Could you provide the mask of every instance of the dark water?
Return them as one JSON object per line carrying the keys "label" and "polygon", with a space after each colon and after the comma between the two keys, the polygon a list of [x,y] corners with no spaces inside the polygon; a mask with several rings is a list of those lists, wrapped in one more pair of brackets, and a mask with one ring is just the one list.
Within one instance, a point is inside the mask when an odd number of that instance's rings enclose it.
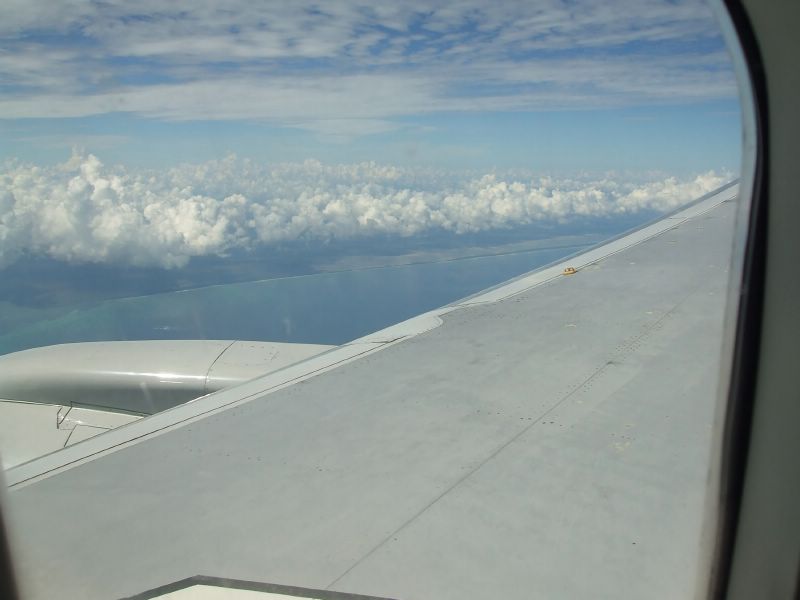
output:
{"label": "dark water", "polygon": [[575,252],[579,247],[563,247],[443,262],[328,273],[252,282],[220,285],[184,291],[110,300],[81,308],[20,308],[7,304],[2,309],[3,332],[0,336],[0,354],[43,345],[83,341],[160,339],[238,339],[333,344],[340,344],[426,311],[449,303]]}

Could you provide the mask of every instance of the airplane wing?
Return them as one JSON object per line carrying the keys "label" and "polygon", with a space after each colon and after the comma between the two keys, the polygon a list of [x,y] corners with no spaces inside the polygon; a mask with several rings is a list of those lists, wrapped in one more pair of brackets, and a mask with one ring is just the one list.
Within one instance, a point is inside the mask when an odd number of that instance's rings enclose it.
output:
{"label": "airplane wing", "polygon": [[313,598],[430,598],[685,597],[692,594],[698,559],[736,209],[737,185],[729,185],[654,223],[595,248],[472,297],[312,357],[259,378],[136,421],[9,470],[8,507],[24,590],[32,598],[196,597],[224,587],[234,598],[299,596]]}

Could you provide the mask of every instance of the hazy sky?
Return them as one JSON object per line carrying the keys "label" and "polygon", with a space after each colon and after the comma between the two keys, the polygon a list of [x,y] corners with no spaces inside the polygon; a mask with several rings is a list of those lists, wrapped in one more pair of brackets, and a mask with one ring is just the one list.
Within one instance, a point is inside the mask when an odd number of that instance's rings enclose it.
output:
{"label": "hazy sky", "polygon": [[48,165],[65,161],[75,145],[99,156],[106,163],[156,167],[221,158],[231,152],[261,161],[300,161],[310,158],[342,164],[370,160],[393,165],[480,169],[519,167],[542,171],[654,169],[673,174],[690,174],[713,169],[738,170],[739,120],[734,78],[719,31],[708,8],[700,2],[627,1],[445,2],[237,2],[198,3],[108,0],[103,2],[7,0],[0,12],[0,155]]}

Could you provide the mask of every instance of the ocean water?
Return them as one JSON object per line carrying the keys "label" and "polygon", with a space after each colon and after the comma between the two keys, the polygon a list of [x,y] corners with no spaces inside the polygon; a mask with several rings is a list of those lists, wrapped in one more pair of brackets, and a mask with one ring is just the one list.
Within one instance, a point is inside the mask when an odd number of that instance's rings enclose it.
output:
{"label": "ocean water", "polygon": [[429,263],[344,271],[211,286],[182,291],[108,300],[72,307],[46,308],[16,307],[6,303],[1,307],[3,328],[0,332],[0,354],[51,344],[86,341],[166,339],[234,339],[329,344],[341,344],[421,313],[447,304],[573,253],[581,248],[573,246]]}

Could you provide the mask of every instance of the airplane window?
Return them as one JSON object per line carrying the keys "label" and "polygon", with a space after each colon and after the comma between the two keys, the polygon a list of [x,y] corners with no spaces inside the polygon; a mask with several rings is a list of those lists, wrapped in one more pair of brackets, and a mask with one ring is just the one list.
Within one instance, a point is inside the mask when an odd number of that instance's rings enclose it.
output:
{"label": "airplane window", "polygon": [[[325,390],[365,376],[353,389],[392,391],[379,366],[396,354],[398,373],[416,356],[439,369],[415,383],[417,413],[431,417],[423,427],[397,412],[405,399],[370,406],[429,436],[407,451],[429,466],[440,456],[442,471],[413,482],[438,497],[448,463],[465,478],[520,440],[540,436],[518,459],[557,483],[556,469],[583,478],[595,459],[608,476],[591,485],[556,484],[531,501],[529,516],[554,505],[574,506],[552,518],[570,523],[551,545],[568,554],[581,527],[596,533],[626,513],[632,523],[652,523],[646,534],[609,541],[604,590],[631,564],[674,597],[692,590],[697,560],[720,374],[728,365],[725,315],[735,313],[735,233],[747,207],[736,201],[742,167],[742,114],[733,66],[713,11],[701,1],[653,2],[580,2],[238,3],[12,3],[0,11],[0,454],[10,482],[12,514],[23,528],[31,516],[13,508],[17,491],[35,495],[37,464],[55,470],[63,448],[79,453],[163,415],[162,430],[176,410],[268,374],[307,378],[309,370],[347,364]],[[69,581],[89,552],[55,566],[38,533],[25,548],[24,583],[34,597],[48,597],[52,581]],[[262,580],[245,567],[207,573],[202,561],[173,578],[165,570],[136,586],[113,587],[110,576],[78,585],[76,594],[120,597],[198,574]],[[351,593],[412,594],[414,585],[381,588],[379,567],[361,578],[353,565],[325,581]],[[404,354],[421,329],[386,329],[432,310],[443,342]],[[268,582],[319,589],[321,579],[275,567]],[[394,531],[417,511],[399,502],[377,529]],[[461,438],[469,450],[424,454],[426,440]],[[360,360],[336,352],[386,343],[397,344]],[[590,546],[575,554],[592,573],[605,565]],[[525,554],[523,538],[508,530],[497,547]],[[336,462],[341,472],[359,472],[336,458],[284,458],[310,464]],[[613,487],[620,480],[638,481],[638,498]],[[542,565],[543,597],[560,597]],[[529,527],[556,534],[544,517],[534,516]],[[370,436],[341,431],[342,448]],[[299,449],[278,435],[274,453]],[[590,593],[577,581],[567,586],[568,597]],[[520,567],[512,557],[504,574],[512,582]],[[394,557],[412,551],[400,534]],[[482,435],[472,423],[497,418]],[[679,548],[658,545],[672,531]],[[504,532],[499,515],[485,531]],[[446,420],[439,411],[466,401]],[[319,405],[335,430],[337,415]],[[554,574],[564,573],[557,559],[548,560]],[[67,481],[68,469],[44,482]],[[475,384],[456,382],[472,371]],[[429,530],[447,536],[439,520]],[[653,524],[654,506],[666,520]],[[512,515],[513,501],[497,500]]]}

